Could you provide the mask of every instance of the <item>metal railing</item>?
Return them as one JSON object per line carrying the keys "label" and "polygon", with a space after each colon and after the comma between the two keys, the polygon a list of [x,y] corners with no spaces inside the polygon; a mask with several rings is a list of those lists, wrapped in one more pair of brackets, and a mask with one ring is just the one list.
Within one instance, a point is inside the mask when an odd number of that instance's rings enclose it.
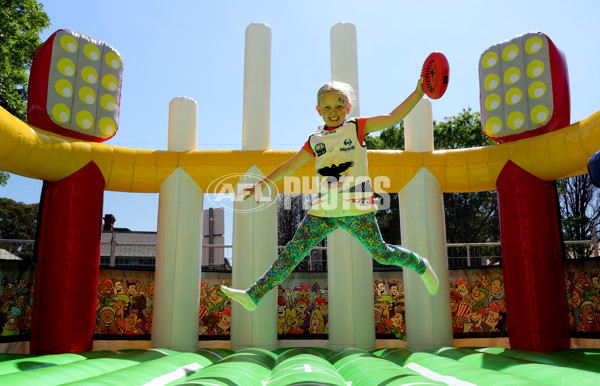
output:
{"label": "metal railing", "polygon": [[35,240],[16,239],[0,239],[0,243],[5,243],[3,242],[9,243],[28,244],[34,244],[35,242]]}
{"label": "metal railing", "polygon": [[455,243],[447,244],[449,268],[461,268],[482,267],[497,266],[501,264],[502,255],[501,252],[500,242],[489,242],[487,243]]}
{"label": "metal railing", "polygon": [[[447,244],[449,268],[471,268],[500,266],[502,258],[500,242],[492,242],[488,243],[455,243]],[[600,259],[600,249],[599,240],[596,236],[589,240],[565,241],[565,259],[570,260]],[[156,247],[156,243],[120,243],[113,239],[100,244],[110,247],[110,254],[102,256],[105,262],[108,256],[108,264],[103,264],[110,267],[121,266],[128,266],[121,264],[116,264],[118,257],[122,261],[126,261],[128,257],[124,256],[117,256],[117,247]],[[327,265],[326,258],[318,258],[324,253],[310,253],[299,268],[304,271],[323,270]],[[33,244],[36,240],[8,239],[0,239],[0,243],[17,244]],[[153,268],[155,256],[143,256],[148,261],[143,265]],[[206,245],[202,248],[220,248],[231,249],[232,245]],[[397,269],[397,267],[375,264],[377,269]],[[327,251],[327,247],[314,247],[313,252]],[[279,251],[286,246],[278,246]]]}

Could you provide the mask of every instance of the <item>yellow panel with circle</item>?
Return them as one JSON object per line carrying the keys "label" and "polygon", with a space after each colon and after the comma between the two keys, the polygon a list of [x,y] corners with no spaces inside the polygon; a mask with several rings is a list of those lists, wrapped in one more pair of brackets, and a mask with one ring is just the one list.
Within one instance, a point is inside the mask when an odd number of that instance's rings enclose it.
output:
{"label": "yellow panel with circle", "polygon": [[544,34],[536,33],[528,33],[490,47],[481,55],[479,64],[480,96],[482,123],[482,127],[486,135],[500,142],[509,137],[535,130],[543,126],[551,119],[554,109],[552,74],[550,70],[550,51],[549,40]]}
{"label": "yellow panel with circle", "polygon": [[52,122],[67,130],[72,131],[74,137],[81,137],[94,140],[104,140],[114,136],[118,126],[119,106],[123,66],[121,57],[113,48],[102,42],[69,30],[58,30],[54,38],[49,69],[46,109]]}

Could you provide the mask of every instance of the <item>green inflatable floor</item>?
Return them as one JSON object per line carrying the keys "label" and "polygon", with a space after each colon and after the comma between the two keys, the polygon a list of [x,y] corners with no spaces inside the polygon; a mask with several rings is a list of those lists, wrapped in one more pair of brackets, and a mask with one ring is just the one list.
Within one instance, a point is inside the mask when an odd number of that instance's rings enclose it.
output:
{"label": "green inflatable floor", "polygon": [[0,355],[0,385],[206,385],[352,385],[356,386],[385,385],[574,385],[600,385],[600,350],[575,350],[542,353],[496,348],[469,349],[448,347],[416,353],[406,349],[383,349],[367,351],[353,348],[338,350],[315,348],[290,348],[271,351],[253,348],[236,351],[221,349],[200,349],[195,352],[178,352],[166,349],[108,351],[96,351],[82,354],[32,355]]}

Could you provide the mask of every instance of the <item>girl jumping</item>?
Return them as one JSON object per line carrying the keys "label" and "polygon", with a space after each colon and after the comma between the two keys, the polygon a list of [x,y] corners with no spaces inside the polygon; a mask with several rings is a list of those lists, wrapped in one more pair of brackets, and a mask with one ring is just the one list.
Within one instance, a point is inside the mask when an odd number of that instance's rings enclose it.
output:
{"label": "girl jumping", "polygon": [[377,262],[388,265],[397,265],[411,269],[420,274],[429,293],[433,295],[438,291],[439,281],[428,260],[406,249],[387,244],[382,239],[375,217],[377,209],[368,170],[365,137],[370,133],[379,131],[399,123],[414,107],[424,95],[420,79],[415,90],[389,114],[365,118],[347,119],[351,106],[353,91],[350,85],[340,82],[327,83],[320,88],[317,94],[317,110],[325,124],[312,134],[299,152],[253,186],[243,190],[245,200],[270,181],[276,182],[293,173],[310,159],[315,158],[315,167],[319,184],[318,194],[291,241],[264,275],[245,291],[221,286],[221,290],[229,297],[243,305],[249,311],[254,310],[266,293],[281,283],[316,245],[331,232],[340,227],[357,239]]}

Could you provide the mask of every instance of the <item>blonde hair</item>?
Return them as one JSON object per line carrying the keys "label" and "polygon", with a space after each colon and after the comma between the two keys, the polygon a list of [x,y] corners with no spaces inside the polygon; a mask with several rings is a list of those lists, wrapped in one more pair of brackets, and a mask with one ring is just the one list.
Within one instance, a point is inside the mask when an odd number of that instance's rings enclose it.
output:
{"label": "blonde hair", "polygon": [[321,86],[317,93],[317,104],[320,104],[323,95],[328,92],[333,92],[341,95],[346,98],[347,103],[352,104],[354,100],[355,96],[355,92],[351,85],[347,83],[338,81],[332,81]]}

